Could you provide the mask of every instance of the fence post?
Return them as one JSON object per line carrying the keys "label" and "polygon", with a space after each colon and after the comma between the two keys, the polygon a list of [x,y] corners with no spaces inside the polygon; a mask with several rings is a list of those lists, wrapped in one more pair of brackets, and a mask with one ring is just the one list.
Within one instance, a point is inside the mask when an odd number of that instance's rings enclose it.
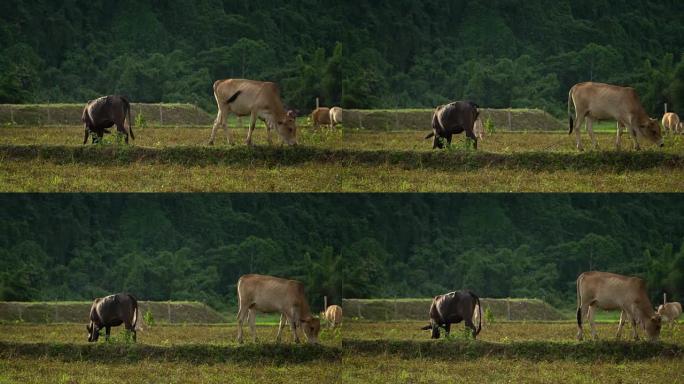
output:
{"label": "fence post", "polygon": [[663,304],[666,304],[667,302],[667,293],[664,292],[663,295]]}
{"label": "fence post", "polygon": [[507,318],[510,322],[511,318],[511,308],[510,299],[508,298],[506,299],[507,307]]}
{"label": "fence post", "polygon": [[168,318],[168,322],[171,323],[171,308],[170,301],[167,301],[167,310]]}
{"label": "fence post", "polygon": [[326,296],[325,294],[324,299],[324,311],[327,310],[328,304],[327,294]]}
{"label": "fence post", "polygon": [[15,124],[13,112],[13,108],[11,105],[10,107],[11,123],[14,124]]}
{"label": "fence post", "polygon": [[664,103],[664,114],[667,114],[668,112],[668,104],[666,103]]}
{"label": "fence post", "polygon": [[510,106],[507,112],[508,118],[508,130],[511,131],[512,131],[512,120]]}
{"label": "fence post", "polygon": [[51,116],[50,102],[48,102],[47,105],[47,124],[45,125],[49,125],[50,124]]}
{"label": "fence post", "polygon": [[316,97],[316,108],[317,110],[320,106],[320,104],[319,97]]}
{"label": "fence post", "polygon": [[163,118],[162,105],[160,102],[159,107],[160,124],[160,126],[163,125]]}

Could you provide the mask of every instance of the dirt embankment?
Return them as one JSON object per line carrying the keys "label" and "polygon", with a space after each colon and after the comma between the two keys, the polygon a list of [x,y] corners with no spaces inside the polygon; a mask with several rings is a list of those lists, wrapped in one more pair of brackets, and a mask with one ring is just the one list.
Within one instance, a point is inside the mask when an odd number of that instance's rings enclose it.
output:
{"label": "dirt embankment", "polygon": [[[432,299],[344,299],[342,304],[345,315],[361,319],[378,321],[399,320],[427,320]],[[536,299],[494,299],[482,298],[483,315],[488,308],[495,320],[563,320],[564,316],[557,310],[544,301]]]}
{"label": "dirt embankment", "polygon": [[[43,323],[87,323],[92,302],[0,302],[0,321],[12,322]],[[139,301],[139,313],[142,318],[149,310],[155,321],[165,323],[222,323],[227,320],[219,313],[205,304],[197,302],[161,302]]]}
{"label": "dirt embankment", "polygon": [[[343,125],[348,128],[354,128],[374,130],[431,130],[433,109],[399,109],[395,110],[343,110]],[[490,126],[495,130],[504,131],[552,131],[563,130],[568,128],[557,119],[546,112],[536,109],[498,109],[480,108],[483,123],[489,121]]]}

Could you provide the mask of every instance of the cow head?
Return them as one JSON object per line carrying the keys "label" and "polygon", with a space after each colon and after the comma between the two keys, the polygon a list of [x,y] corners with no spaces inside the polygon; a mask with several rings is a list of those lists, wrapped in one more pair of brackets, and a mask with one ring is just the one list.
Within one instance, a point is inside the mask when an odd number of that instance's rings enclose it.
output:
{"label": "cow head", "polygon": [[655,119],[649,118],[648,120],[639,124],[638,128],[638,132],[649,141],[661,147],[665,146],[664,145],[664,140],[662,134],[662,128],[660,123]]}
{"label": "cow head", "polygon": [[99,337],[99,333],[100,329],[95,322],[91,321],[86,327],[86,328],[88,332],[88,342],[95,342],[97,341]]}
{"label": "cow head", "polygon": [[661,322],[662,322],[660,314],[656,313],[653,315],[644,322],[644,327],[649,341],[657,341],[661,330]]}
{"label": "cow head", "polygon": [[289,145],[297,145],[297,140],[296,136],[297,132],[296,121],[296,113],[293,111],[288,111],[285,115],[281,120],[276,121],[276,128],[283,141],[284,142]]}
{"label": "cow head", "polygon": [[313,317],[309,317],[301,320],[301,326],[303,330],[309,344],[314,344],[318,343],[318,335],[320,331],[320,319]]}

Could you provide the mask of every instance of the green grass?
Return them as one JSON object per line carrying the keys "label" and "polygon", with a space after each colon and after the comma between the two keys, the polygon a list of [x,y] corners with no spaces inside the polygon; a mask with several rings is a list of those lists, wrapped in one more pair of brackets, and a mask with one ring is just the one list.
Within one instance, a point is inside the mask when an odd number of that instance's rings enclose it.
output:
{"label": "green grass", "polygon": [[[223,132],[219,132],[216,147],[206,147],[211,128],[149,128],[138,132],[138,139],[129,147],[110,145],[101,146],[81,145],[81,129],[77,127],[24,128],[0,128],[0,191],[27,192],[93,191],[112,192],[120,191],[269,191],[302,192],[327,191],[445,192],[449,191],[496,192],[532,191],[549,192],[674,192],[684,190],[684,137],[670,137],[664,150],[649,149],[639,152],[628,150],[617,152],[612,149],[613,134],[598,134],[601,150],[576,153],[572,138],[563,133],[499,133],[486,137],[478,152],[463,150],[463,137],[458,137],[451,150],[433,151],[421,131],[371,132],[352,130],[303,129],[299,136],[301,145],[295,148],[266,145],[264,129],[257,129],[255,137],[256,148],[249,148],[242,144],[226,147]],[[244,140],[245,130],[231,129],[236,140]]]}

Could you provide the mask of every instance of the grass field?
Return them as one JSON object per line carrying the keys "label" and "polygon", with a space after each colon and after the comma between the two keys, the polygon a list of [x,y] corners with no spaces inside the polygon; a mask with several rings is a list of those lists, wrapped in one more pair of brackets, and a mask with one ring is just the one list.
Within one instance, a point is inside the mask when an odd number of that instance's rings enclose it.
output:
{"label": "grass field", "polygon": [[[614,133],[598,133],[600,150],[577,153],[574,148],[574,140],[565,133],[498,132],[485,138],[477,152],[466,148],[464,138],[459,136],[450,150],[432,151],[429,140],[423,140],[426,131],[373,132],[354,130],[323,130],[301,129],[299,136],[300,147],[267,146],[264,128],[256,129],[255,138],[256,148],[248,148],[243,144],[245,129],[231,129],[237,145],[226,146],[224,132],[219,132],[215,148],[206,147],[211,128],[149,128],[137,131],[137,140],[129,148],[117,145],[81,146],[81,127],[5,127],[0,130],[0,191],[102,191],[106,192],[125,191],[386,191],[390,192],[451,191],[545,191],[674,192],[684,190],[684,137],[667,137],[665,149],[649,148],[640,152],[630,151],[630,138],[624,137],[623,152],[614,151]],[[585,145],[590,140],[584,135]]]}
{"label": "grass field", "polygon": [[241,348],[234,343],[235,325],[168,325],[147,327],[139,333],[139,344],[132,345],[123,341],[121,329],[115,329],[112,343],[87,344],[84,324],[31,325],[27,324],[0,324],[0,383],[79,383],[162,382],[167,383],[262,382],[379,383],[526,382],[675,383],[684,381],[684,329],[666,330],[660,343],[613,341],[615,322],[598,324],[602,341],[578,343],[574,339],[576,326],[571,322],[500,322],[486,325],[477,341],[468,340],[460,331],[461,327],[454,326],[451,340],[430,341],[429,332],[418,329],[426,322],[412,321],[374,323],[346,320],[341,333],[325,331],[322,335],[322,348],[292,345],[288,331],[282,344],[272,344],[276,328],[271,325],[258,325],[259,343],[248,342]]}

